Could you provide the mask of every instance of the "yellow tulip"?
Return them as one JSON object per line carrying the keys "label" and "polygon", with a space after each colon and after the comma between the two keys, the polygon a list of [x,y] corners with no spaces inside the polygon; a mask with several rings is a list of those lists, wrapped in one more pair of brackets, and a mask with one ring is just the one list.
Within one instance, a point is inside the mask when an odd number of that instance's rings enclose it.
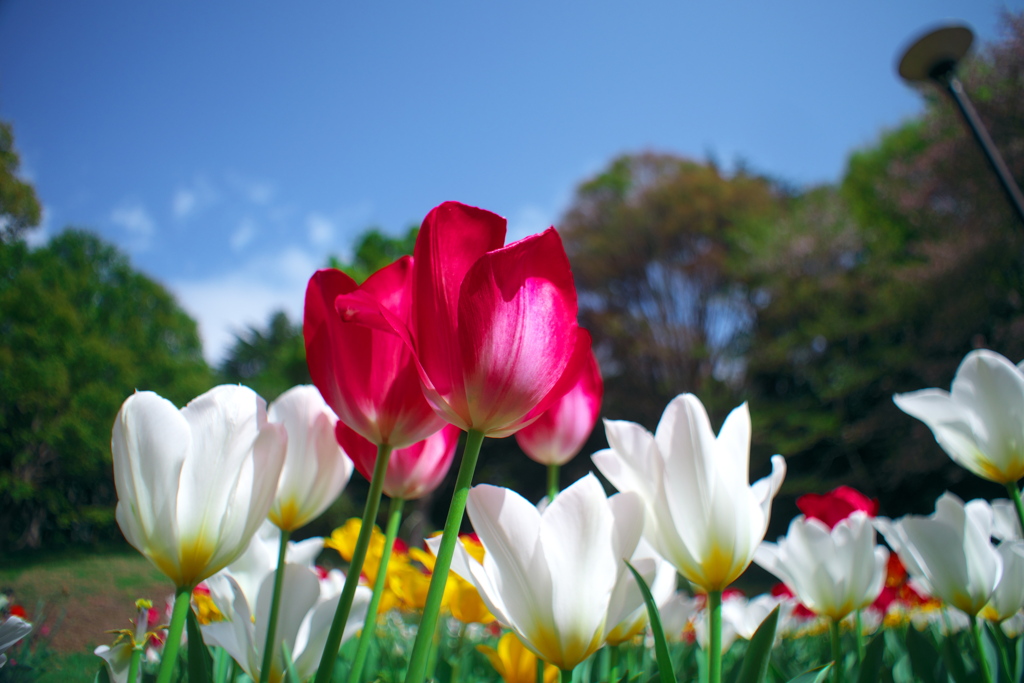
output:
{"label": "yellow tulip", "polygon": [[[477,650],[483,653],[488,658],[492,665],[506,683],[536,683],[536,676],[537,656],[525,647],[513,632],[508,632],[499,639],[497,650],[484,645],[478,645]],[[555,683],[559,677],[559,670],[553,665],[545,663],[543,679],[544,683]]]}

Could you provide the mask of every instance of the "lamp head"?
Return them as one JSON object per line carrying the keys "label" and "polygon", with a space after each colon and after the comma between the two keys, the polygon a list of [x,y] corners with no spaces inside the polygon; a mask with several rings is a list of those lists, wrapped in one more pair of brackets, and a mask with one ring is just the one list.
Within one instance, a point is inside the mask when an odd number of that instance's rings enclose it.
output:
{"label": "lamp head", "polygon": [[964,24],[950,24],[930,31],[916,39],[904,52],[899,62],[898,69],[900,76],[909,82],[936,81],[942,82],[955,71],[957,65],[971,47],[974,37],[973,32]]}

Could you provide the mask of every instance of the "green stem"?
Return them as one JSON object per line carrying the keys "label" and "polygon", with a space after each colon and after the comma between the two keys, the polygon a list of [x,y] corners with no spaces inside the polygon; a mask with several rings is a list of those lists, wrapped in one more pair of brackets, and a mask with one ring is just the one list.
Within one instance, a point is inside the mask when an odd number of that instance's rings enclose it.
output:
{"label": "green stem", "polygon": [[605,646],[600,652],[600,675],[598,680],[603,681],[612,681],[610,674],[610,654],[613,646]]}
{"label": "green stem", "polygon": [[859,671],[864,658],[864,646],[862,615],[861,611],[859,608],[855,613],[855,621],[854,625],[855,631],[855,639],[858,669]]}
{"label": "green stem", "polygon": [[620,651],[620,645],[614,645],[610,647],[610,675],[608,679],[610,681],[618,681],[619,677]]}
{"label": "green stem", "polygon": [[421,620],[411,655],[405,683],[423,683],[432,637],[437,623],[447,577],[465,510],[469,492],[484,436],[481,432],[472,430],[467,433],[467,439],[435,564]]}
{"label": "green stem", "polygon": [[831,650],[833,662],[832,677],[833,683],[842,683],[843,678],[842,675],[841,660],[842,654],[840,632],[840,622],[833,618],[830,623],[831,646]]}
{"label": "green stem", "polygon": [[547,467],[548,505],[552,503],[559,492],[559,474],[560,466],[556,464],[549,464]]}
{"label": "green stem", "polygon": [[1006,487],[1009,494],[1014,503],[1020,524],[1020,529],[1024,532],[1024,502],[1022,502],[1021,495],[1016,482],[1011,482],[1006,484]]}
{"label": "green stem", "polygon": [[536,659],[536,670],[535,679],[536,683],[544,683],[545,662],[542,658],[538,657]]}
{"label": "green stem", "polygon": [[348,681],[352,683],[358,683],[367,657],[370,645],[375,635],[375,628],[378,615],[378,609],[386,583],[386,575],[392,549],[401,521],[405,499],[399,498],[391,498],[384,545],[371,600],[369,605]]}
{"label": "green stem", "polygon": [[561,672],[560,677],[561,683],[572,683],[573,677],[573,669],[564,670],[564,668]]}
{"label": "green stem", "polygon": [[349,615],[377,515],[388,463],[393,448],[382,443],[379,447],[359,533],[344,585],[315,678],[315,683],[329,683],[333,675],[343,633]]}
{"label": "green stem", "polygon": [[137,645],[133,648],[129,664],[127,683],[136,683],[138,673],[142,655],[145,645]]}
{"label": "green stem", "polygon": [[162,655],[161,664],[156,683],[170,683],[177,661],[179,647],[186,617],[189,609],[192,590],[192,587],[177,587],[175,595],[175,600],[170,624]]}
{"label": "green stem", "polygon": [[709,615],[710,633],[708,664],[709,683],[721,683],[722,647],[722,590],[708,591],[708,602],[707,607]]}
{"label": "green stem", "polygon": [[268,683],[274,654],[276,631],[285,566],[285,561],[288,539],[291,531],[281,530],[271,607],[269,616],[263,656],[260,673],[260,683]]}
{"label": "green stem", "polygon": [[465,623],[459,622],[459,628],[455,645],[453,649],[453,658],[451,664],[450,682],[454,683],[458,683],[461,664],[463,659],[462,652],[464,644],[466,627]]}
{"label": "green stem", "polygon": [[971,616],[971,631],[980,666],[985,683],[992,683],[992,673],[984,650],[980,626],[980,622],[976,616]]}
{"label": "green stem", "polygon": [[431,641],[428,658],[427,675],[426,677],[428,681],[434,681],[436,669],[441,643],[441,633],[439,629],[434,629]]}

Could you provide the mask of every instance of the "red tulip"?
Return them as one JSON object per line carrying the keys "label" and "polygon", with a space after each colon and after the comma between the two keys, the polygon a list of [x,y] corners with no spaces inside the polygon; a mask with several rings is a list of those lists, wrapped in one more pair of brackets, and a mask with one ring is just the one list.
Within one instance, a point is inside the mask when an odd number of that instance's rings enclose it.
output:
{"label": "red tulip", "polygon": [[577,341],[577,297],[568,261],[558,234],[552,229],[503,247],[506,220],[490,212],[448,201],[432,210],[423,222],[414,251],[411,325],[360,293],[338,298],[338,306],[348,320],[380,328],[386,324],[413,349],[426,399],[444,420],[466,431],[474,430],[490,437],[506,437],[537,418],[556,397],[552,392],[568,365]]}
{"label": "red tulip", "polygon": [[[383,492],[390,497],[406,500],[421,498],[436,489],[443,481],[452,463],[460,432],[454,425],[445,425],[441,430],[421,441],[406,447],[393,450],[390,456],[383,486]],[[339,421],[336,427],[336,436],[339,443],[352,460],[357,470],[368,480],[372,477],[377,455],[376,446]]]}
{"label": "red tulip", "polygon": [[595,426],[600,410],[603,393],[603,383],[598,365],[591,348],[591,338],[589,333],[581,328],[578,335],[575,352],[556,392],[561,394],[533,423],[523,428],[514,435],[518,444],[531,459],[546,465],[563,465],[578,454]]}
{"label": "red tulip", "polygon": [[441,428],[444,422],[437,417],[423,395],[417,370],[408,346],[390,332],[344,323],[334,304],[341,295],[357,295],[381,307],[397,320],[409,321],[412,301],[410,294],[412,259],[406,257],[375,273],[361,287],[341,271],[330,269],[319,270],[310,280],[306,293],[303,329],[308,365],[313,382],[341,421],[374,444],[402,448],[421,441]]}
{"label": "red tulip", "polygon": [[801,512],[808,518],[817,519],[827,525],[830,529],[856,511],[863,511],[870,517],[877,516],[879,505],[878,500],[869,498],[862,493],[850,487],[843,485],[826,494],[806,494],[798,498],[796,503]]}

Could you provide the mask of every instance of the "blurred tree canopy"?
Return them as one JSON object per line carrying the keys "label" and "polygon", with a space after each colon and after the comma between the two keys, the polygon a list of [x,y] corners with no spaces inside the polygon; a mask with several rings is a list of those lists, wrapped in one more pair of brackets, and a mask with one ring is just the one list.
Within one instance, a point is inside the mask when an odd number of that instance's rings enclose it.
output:
{"label": "blurred tree canopy", "polygon": [[579,292],[581,323],[592,332],[595,348],[605,374],[605,414],[632,420],[657,415],[682,386],[713,403],[739,378],[737,360],[732,351],[736,337],[748,331],[755,317],[739,280],[746,263],[736,259],[737,242],[752,224],[773,225],[785,205],[779,193],[766,179],[743,173],[725,179],[716,167],[666,155],[647,153],[615,159],[605,171],[581,185],[560,227]]}
{"label": "blurred tree canopy", "polygon": [[[948,386],[962,357],[973,348],[989,347],[1016,361],[1024,358],[1024,234],[954,108],[935,91],[925,90],[925,112],[880,135],[875,143],[852,154],[840,183],[795,191],[777,180],[742,169],[726,174],[713,163],[654,153],[621,156],[581,185],[559,225],[579,291],[581,323],[591,330],[605,377],[605,416],[655,427],[666,402],[685,390],[701,396],[717,427],[731,408],[748,400],[754,422],[752,476],[762,476],[772,453],[786,455],[790,471],[770,536],[789,520],[794,496],[847,483],[881,498],[886,515],[928,511],[943,488],[968,497],[1002,495],[1001,489],[964,473],[939,449],[927,428],[894,407],[892,393]],[[132,269],[125,256],[89,233],[70,230],[32,251],[18,238],[40,218],[33,188],[19,180],[9,125],[0,126],[0,548],[32,546],[56,540],[84,540],[115,532],[109,446],[111,424],[122,401],[135,388],[151,389],[181,405],[218,381],[246,383],[270,401],[292,385],[309,382],[300,327],[281,311],[239,335],[215,376],[203,361],[195,325],[162,287]],[[1024,15],[1005,16],[1005,37],[963,66],[961,78],[1019,183],[1024,175]],[[545,468],[525,458],[511,439],[486,441],[477,480],[508,485],[534,500],[543,494]],[[348,263],[331,256],[330,263],[359,281],[413,249],[418,228],[394,238],[373,227],[358,239]],[[306,533],[322,533],[357,510],[366,483],[356,476],[340,503]],[[605,445],[600,425],[580,456],[564,468],[564,484],[590,469],[588,454]],[[453,484],[451,480],[413,512],[440,521]]]}
{"label": "blurred tree canopy", "polygon": [[11,241],[20,237],[29,229],[38,226],[41,219],[41,207],[33,186],[19,179],[18,172],[20,165],[20,157],[14,149],[12,126],[8,123],[0,122],[0,242]]}
{"label": "blurred tree canopy", "polygon": [[306,363],[301,324],[291,322],[284,310],[271,313],[265,329],[253,326],[238,336],[217,370],[222,383],[239,383],[250,387],[269,403],[293,386],[312,383]]}
{"label": "blurred tree canopy", "polygon": [[345,262],[334,256],[329,257],[329,267],[343,271],[360,284],[376,271],[406,255],[412,255],[419,229],[418,225],[412,225],[400,236],[391,236],[384,233],[377,227],[370,228],[358,237],[351,261]]}
{"label": "blurred tree canopy", "polygon": [[[968,475],[941,451],[925,426],[894,407],[891,394],[930,387],[948,388],[959,362],[972,348],[989,347],[1016,361],[1024,357],[1024,226],[1017,224],[995,180],[949,101],[927,90],[925,113],[881,135],[876,143],[853,154],[841,183],[793,193],[776,182],[741,171],[724,178],[714,165],[651,154],[621,157],[595,178],[583,183],[560,225],[580,291],[581,320],[591,328],[606,380],[605,416],[631,418],[653,429],[667,400],[686,390],[701,396],[718,425],[732,407],[749,400],[754,424],[754,476],[759,476],[772,452],[786,455],[790,469],[785,489],[793,496],[846,483],[881,498],[887,514],[928,511],[939,492],[949,487],[967,496],[1002,495],[1002,490]],[[961,78],[1019,183],[1024,174],[1024,17],[1007,15],[1004,40],[989,47],[964,67]]]}
{"label": "blurred tree canopy", "polygon": [[202,356],[196,325],[163,287],[133,269],[125,256],[90,233],[70,229],[53,238],[47,246],[30,251],[22,240],[0,243],[0,415],[0,548],[33,547],[60,542],[89,540],[117,534],[113,516],[114,493],[110,449],[111,426],[122,402],[136,388],[153,390],[180,406],[210,387],[212,376]]}

